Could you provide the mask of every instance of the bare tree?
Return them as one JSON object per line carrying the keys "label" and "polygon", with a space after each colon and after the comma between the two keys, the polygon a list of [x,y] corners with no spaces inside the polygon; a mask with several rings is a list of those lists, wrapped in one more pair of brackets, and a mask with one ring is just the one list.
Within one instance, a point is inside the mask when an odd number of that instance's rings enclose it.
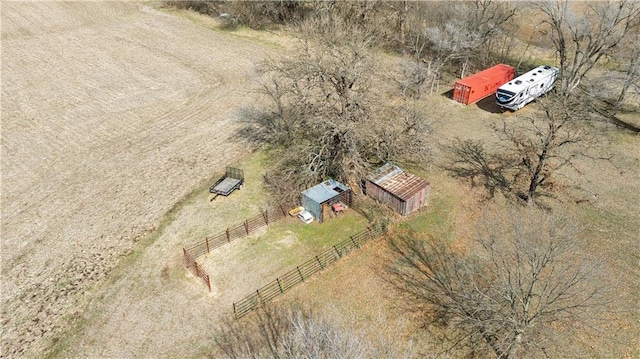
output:
{"label": "bare tree", "polygon": [[[326,318],[313,313],[307,308],[296,306],[289,308],[271,303],[257,311],[247,320],[224,323],[215,340],[220,353],[211,353],[218,357],[222,356],[233,359],[258,358],[316,358],[320,359],[345,358],[409,358],[412,354],[412,348],[399,342],[398,338],[385,333],[371,333],[358,331],[353,325],[333,322]],[[393,327],[395,323],[389,322],[389,326]]]}
{"label": "bare tree", "polygon": [[563,96],[570,96],[593,67],[605,57],[609,56],[631,29],[639,25],[640,15],[640,5],[635,1],[622,0],[618,1],[605,1],[577,3],[565,0],[539,2],[539,9],[545,16],[541,30],[545,32],[554,45],[559,61],[560,71],[557,89]]}
{"label": "bare tree", "polygon": [[416,2],[409,1],[405,0],[397,1],[391,1],[383,0],[384,5],[388,7],[395,14],[394,23],[394,31],[398,38],[397,40],[401,49],[401,52],[405,53],[406,44],[407,24],[407,19],[411,11],[416,11],[415,6]]}
{"label": "bare tree", "polygon": [[626,60],[627,64],[623,83],[617,98],[614,104],[614,111],[617,112],[621,107],[630,90],[640,95],[640,30],[636,28],[635,34],[631,37],[627,47],[622,53],[622,57]]}
{"label": "bare tree", "polygon": [[494,128],[503,142],[506,152],[511,154],[520,161],[515,163],[513,178],[514,187],[519,189],[517,195],[532,204],[540,194],[540,190],[546,186],[551,188],[553,179],[562,168],[570,168],[575,169],[576,158],[590,155],[590,149],[597,144],[592,134],[580,120],[588,117],[587,108],[584,104],[551,95],[538,101],[544,111],[543,115],[526,116],[515,123],[509,123],[503,119],[502,126]]}
{"label": "bare tree", "polygon": [[635,27],[619,45],[605,65],[597,71],[597,75],[589,77],[589,81],[584,83],[580,88],[593,99],[592,110],[597,113],[620,129],[628,130],[634,133],[640,133],[640,127],[618,115],[630,112],[640,112],[640,55],[640,27]]}
{"label": "bare tree", "polygon": [[540,197],[552,193],[542,191],[560,187],[557,178],[560,172],[567,169],[580,173],[577,159],[605,160],[610,159],[602,153],[602,139],[596,138],[595,131],[582,119],[589,118],[589,104],[576,99],[559,97],[549,93],[545,98],[539,99],[538,103],[542,111],[528,116],[518,116],[516,121],[503,119],[501,125],[491,126],[499,141],[491,146],[494,150],[488,150],[484,142],[459,141],[447,147],[451,158],[445,166],[454,175],[474,180],[478,178],[488,190],[491,197],[497,189],[508,195],[512,194],[528,203],[537,203]]}
{"label": "bare tree", "polygon": [[604,282],[599,280],[601,272],[600,262],[589,258],[579,248],[580,239],[575,222],[528,208],[513,208],[501,215],[487,216],[476,226],[480,229],[474,238],[474,245],[464,251],[459,246],[441,239],[410,233],[402,233],[390,241],[393,252],[398,255],[397,261],[391,266],[392,284],[405,296],[427,324],[446,327],[453,336],[452,342],[455,348],[466,344],[473,355],[491,351],[497,358],[552,356],[561,354],[568,336],[581,333],[587,324],[607,308]]}
{"label": "bare tree", "polygon": [[388,7],[397,14],[397,27],[395,31],[400,33],[400,44],[402,52],[413,60],[407,62],[401,81],[404,89],[410,89],[412,95],[418,98],[424,91],[423,87],[430,86],[428,92],[432,93],[442,74],[443,69],[447,66],[460,65],[460,76],[464,77],[471,66],[471,59],[485,65],[493,52],[504,52],[506,47],[501,44],[506,39],[502,36],[516,12],[516,7],[509,3],[489,0],[478,0],[452,4],[436,3],[423,3],[387,2]]}
{"label": "bare tree", "polygon": [[478,0],[451,6],[450,16],[442,26],[430,26],[425,29],[425,33],[430,42],[433,49],[437,51],[437,57],[444,63],[453,60],[459,60],[461,64],[460,76],[464,77],[471,57],[486,59],[485,55],[492,51],[488,46],[492,39],[497,38],[503,28],[516,13],[516,7],[509,3],[486,0]]}
{"label": "bare tree", "polygon": [[359,26],[345,23],[338,18],[327,16],[305,22],[298,33],[301,38],[300,47],[290,56],[282,60],[271,60],[262,65],[263,80],[262,91],[270,104],[269,108],[260,109],[251,124],[252,134],[269,143],[279,150],[281,177],[294,187],[303,187],[320,179],[331,177],[356,185],[371,166],[387,160],[420,155],[426,149],[426,120],[422,114],[418,113],[405,104],[387,104],[384,93],[371,91],[373,81],[379,81],[375,76],[375,61],[369,50],[374,36]]}

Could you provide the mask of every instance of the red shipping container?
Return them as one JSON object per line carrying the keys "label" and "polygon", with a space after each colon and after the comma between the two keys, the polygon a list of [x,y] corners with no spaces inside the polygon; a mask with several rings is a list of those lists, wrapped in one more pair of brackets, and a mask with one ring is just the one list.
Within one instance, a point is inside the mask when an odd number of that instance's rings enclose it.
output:
{"label": "red shipping container", "polygon": [[454,88],[453,99],[458,102],[462,103],[466,105],[473,103],[495,93],[500,86],[513,79],[515,75],[515,69],[511,66],[503,64],[499,64],[492,67],[457,81]]}

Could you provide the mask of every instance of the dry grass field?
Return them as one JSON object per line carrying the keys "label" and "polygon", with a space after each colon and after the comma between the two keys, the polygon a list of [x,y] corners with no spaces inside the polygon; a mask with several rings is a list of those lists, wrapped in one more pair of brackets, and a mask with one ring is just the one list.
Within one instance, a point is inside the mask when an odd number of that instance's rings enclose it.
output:
{"label": "dry grass field", "polygon": [[[169,15],[139,2],[3,2],[1,6],[2,94],[2,295],[2,357],[42,356],[50,339],[58,337],[89,301],[92,285],[100,282],[121,257],[136,248],[136,242],[158,226],[162,217],[182,198],[246,151],[247,144],[229,138],[238,130],[237,107],[249,103],[248,87],[254,66],[275,46],[262,46],[241,37],[222,34],[175,15]],[[170,258],[179,253],[177,246],[166,246]],[[135,340],[136,334],[127,333],[127,338]],[[162,267],[148,268],[157,274]]]}
{"label": "dry grass field", "polygon": [[[636,358],[640,356],[640,268],[638,264],[640,215],[640,142],[637,135],[605,126],[602,131],[607,142],[603,149],[612,157],[611,162],[584,159],[578,163],[579,173],[571,171],[561,174],[560,179],[568,188],[557,193],[557,198],[547,202],[553,211],[575,217],[583,227],[580,246],[603,260],[614,312],[608,314],[600,327],[576,341],[566,344],[567,357],[590,358]],[[418,356],[430,357],[436,353],[443,353],[451,344],[424,330],[419,322],[411,322],[406,311],[410,306],[384,280],[386,266],[390,264],[389,250],[382,240],[350,256],[326,272],[278,299],[282,303],[303,302],[335,321],[351,320],[369,333],[381,333],[386,337],[390,330],[400,345],[413,344]],[[439,236],[450,236],[463,243],[475,233],[474,222],[486,206],[504,203],[500,196],[491,201],[483,200],[479,190],[451,177],[434,165],[414,172],[432,183],[429,206],[408,218],[399,220],[397,225]],[[515,112],[493,113],[486,110],[486,102],[464,107],[444,97],[436,96],[423,101],[433,109],[431,115],[439,120],[434,130],[437,135],[435,142],[446,143],[456,137],[487,140],[491,138],[490,124],[499,122],[504,117],[508,121],[517,120]],[[537,109],[534,102],[516,114],[530,114]],[[581,189],[571,188],[575,184],[580,184]],[[442,158],[436,153],[436,163]]]}
{"label": "dry grass field", "polygon": [[[17,357],[204,357],[215,352],[213,338],[222,319],[231,317],[231,304],[279,275],[277,267],[251,275],[257,265],[272,265],[274,256],[256,259],[251,247],[266,251],[289,247],[296,237],[287,223],[223,247],[202,260],[212,278],[212,293],[183,267],[182,247],[255,215],[269,202],[260,181],[268,161],[262,152],[249,156],[248,144],[233,136],[240,125],[236,109],[255,101],[250,91],[255,63],[289,45],[271,33],[220,32],[212,21],[196,14],[161,11],[148,4],[133,2],[12,2],[2,2],[1,202],[2,280],[1,357]],[[584,184],[586,191],[567,188],[552,205],[581,219],[585,227],[585,246],[605,258],[620,307],[600,338],[583,338],[584,357],[638,357],[639,331],[638,230],[640,223],[640,143],[635,135],[604,128],[613,163],[583,162],[580,173],[566,173],[563,182]],[[335,318],[401,341],[420,340],[419,354],[443,350],[443,344],[422,336],[379,277],[387,261],[384,243],[379,240],[352,254],[276,300],[283,302],[302,300]],[[476,191],[448,176],[435,165],[415,171],[432,183],[431,204],[403,224],[418,229],[468,238],[482,203]],[[434,158],[440,159],[437,142],[445,143],[455,137],[488,139],[488,124],[517,118],[513,113],[501,113],[488,102],[466,107],[436,94],[423,100],[435,122]],[[211,202],[207,188],[229,163],[243,168],[248,179],[244,190]],[[536,110],[533,104],[521,110],[523,114]]]}

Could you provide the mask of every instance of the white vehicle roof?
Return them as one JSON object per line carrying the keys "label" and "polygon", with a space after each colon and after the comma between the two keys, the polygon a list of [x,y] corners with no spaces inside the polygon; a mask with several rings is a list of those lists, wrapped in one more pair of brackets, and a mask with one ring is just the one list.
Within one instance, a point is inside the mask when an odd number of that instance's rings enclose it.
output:
{"label": "white vehicle roof", "polygon": [[518,77],[499,87],[499,90],[504,90],[509,91],[514,93],[518,93],[532,84],[550,75],[558,72],[558,68],[545,65],[533,69],[526,73]]}
{"label": "white vehicle roof", "polygon": [[298,214],[299,217],[305,220],[313,219],[314,218],[312,214],[309,212],[305,210]]}

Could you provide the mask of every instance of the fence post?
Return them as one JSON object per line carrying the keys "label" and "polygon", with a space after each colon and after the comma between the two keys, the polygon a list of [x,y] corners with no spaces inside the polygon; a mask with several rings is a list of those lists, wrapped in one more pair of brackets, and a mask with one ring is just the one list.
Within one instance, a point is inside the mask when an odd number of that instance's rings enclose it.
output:
{"label": "fence post", "polygon": [[279,278],[276,278],[279,288],[281,293],[284,293],[283,289],[279,280]]}
{"label": "fence post", "polygon": [[341,254],[340,251],[336,248],[335,244],[333,247],[336,252],[337,253],[340,258],[341,256]]}
{"label": "fence post", "polygon": [[299,274],[301,278],[302,282],[304,282],[304,277],[298,265],[297,267],[296,267]]}
{"label": "fence post", "polygon": [[234,302],[233,304],[233,308],[235,319],[238,320],[237,309],[236,310],[236,305]]}
{"label": "fence post", "polygon": [[283,216],[287,217],[286,216],[287,214],[286,212],[282,206],[282,204],[279,204],[279,206],[283,214]]}
{"label": "fence post", "polygon": [[207,252],[210,253],[210,248],[209,241],[208,237],[205,237],[206,244],[207,248]]}
{"label": "fence post", "polygon": [[317,255],[315,257],[317,260],[322,269],[324,269],[324,266],[323,266],[321,261],[320,260]]}
{"label": "fence post", "polygon": [[190,266],[188,255],[186,250],[183,246],[183,250],[185,261],[185,266],[186,266],[188,270]]}
{"label": "fence post", "polygon": [[226,236],[229,243],[230,241],[230,237],[229,228],[227,228],[226,231]]}
{"label": "fence post", "polygon": [[258,305],[259,307],[262,302],[259,292],[259,289],[257,290],[256,291]]}
{"label": "fence post", "polygon": [[245,225],[246,234],[249,235],[249,231],[248,220],[245,220],[244,226]]}
{"label": "fence post", "polygon": [[357,248],[359,248],[359,246],[354,239],[353,236],[350,236],[350,238],[353,243],[356,247]]}
{"label": "fence post", "polygon": [[268,209],[264,211],[263,215],[265,220],[265,224],[268,225],[269,225],[269,220]]}
{"label": "fence post", "polygon": [[210,293],[211,291],[210,278],[208,274],[206,274],[207,286],[209,290]]}

